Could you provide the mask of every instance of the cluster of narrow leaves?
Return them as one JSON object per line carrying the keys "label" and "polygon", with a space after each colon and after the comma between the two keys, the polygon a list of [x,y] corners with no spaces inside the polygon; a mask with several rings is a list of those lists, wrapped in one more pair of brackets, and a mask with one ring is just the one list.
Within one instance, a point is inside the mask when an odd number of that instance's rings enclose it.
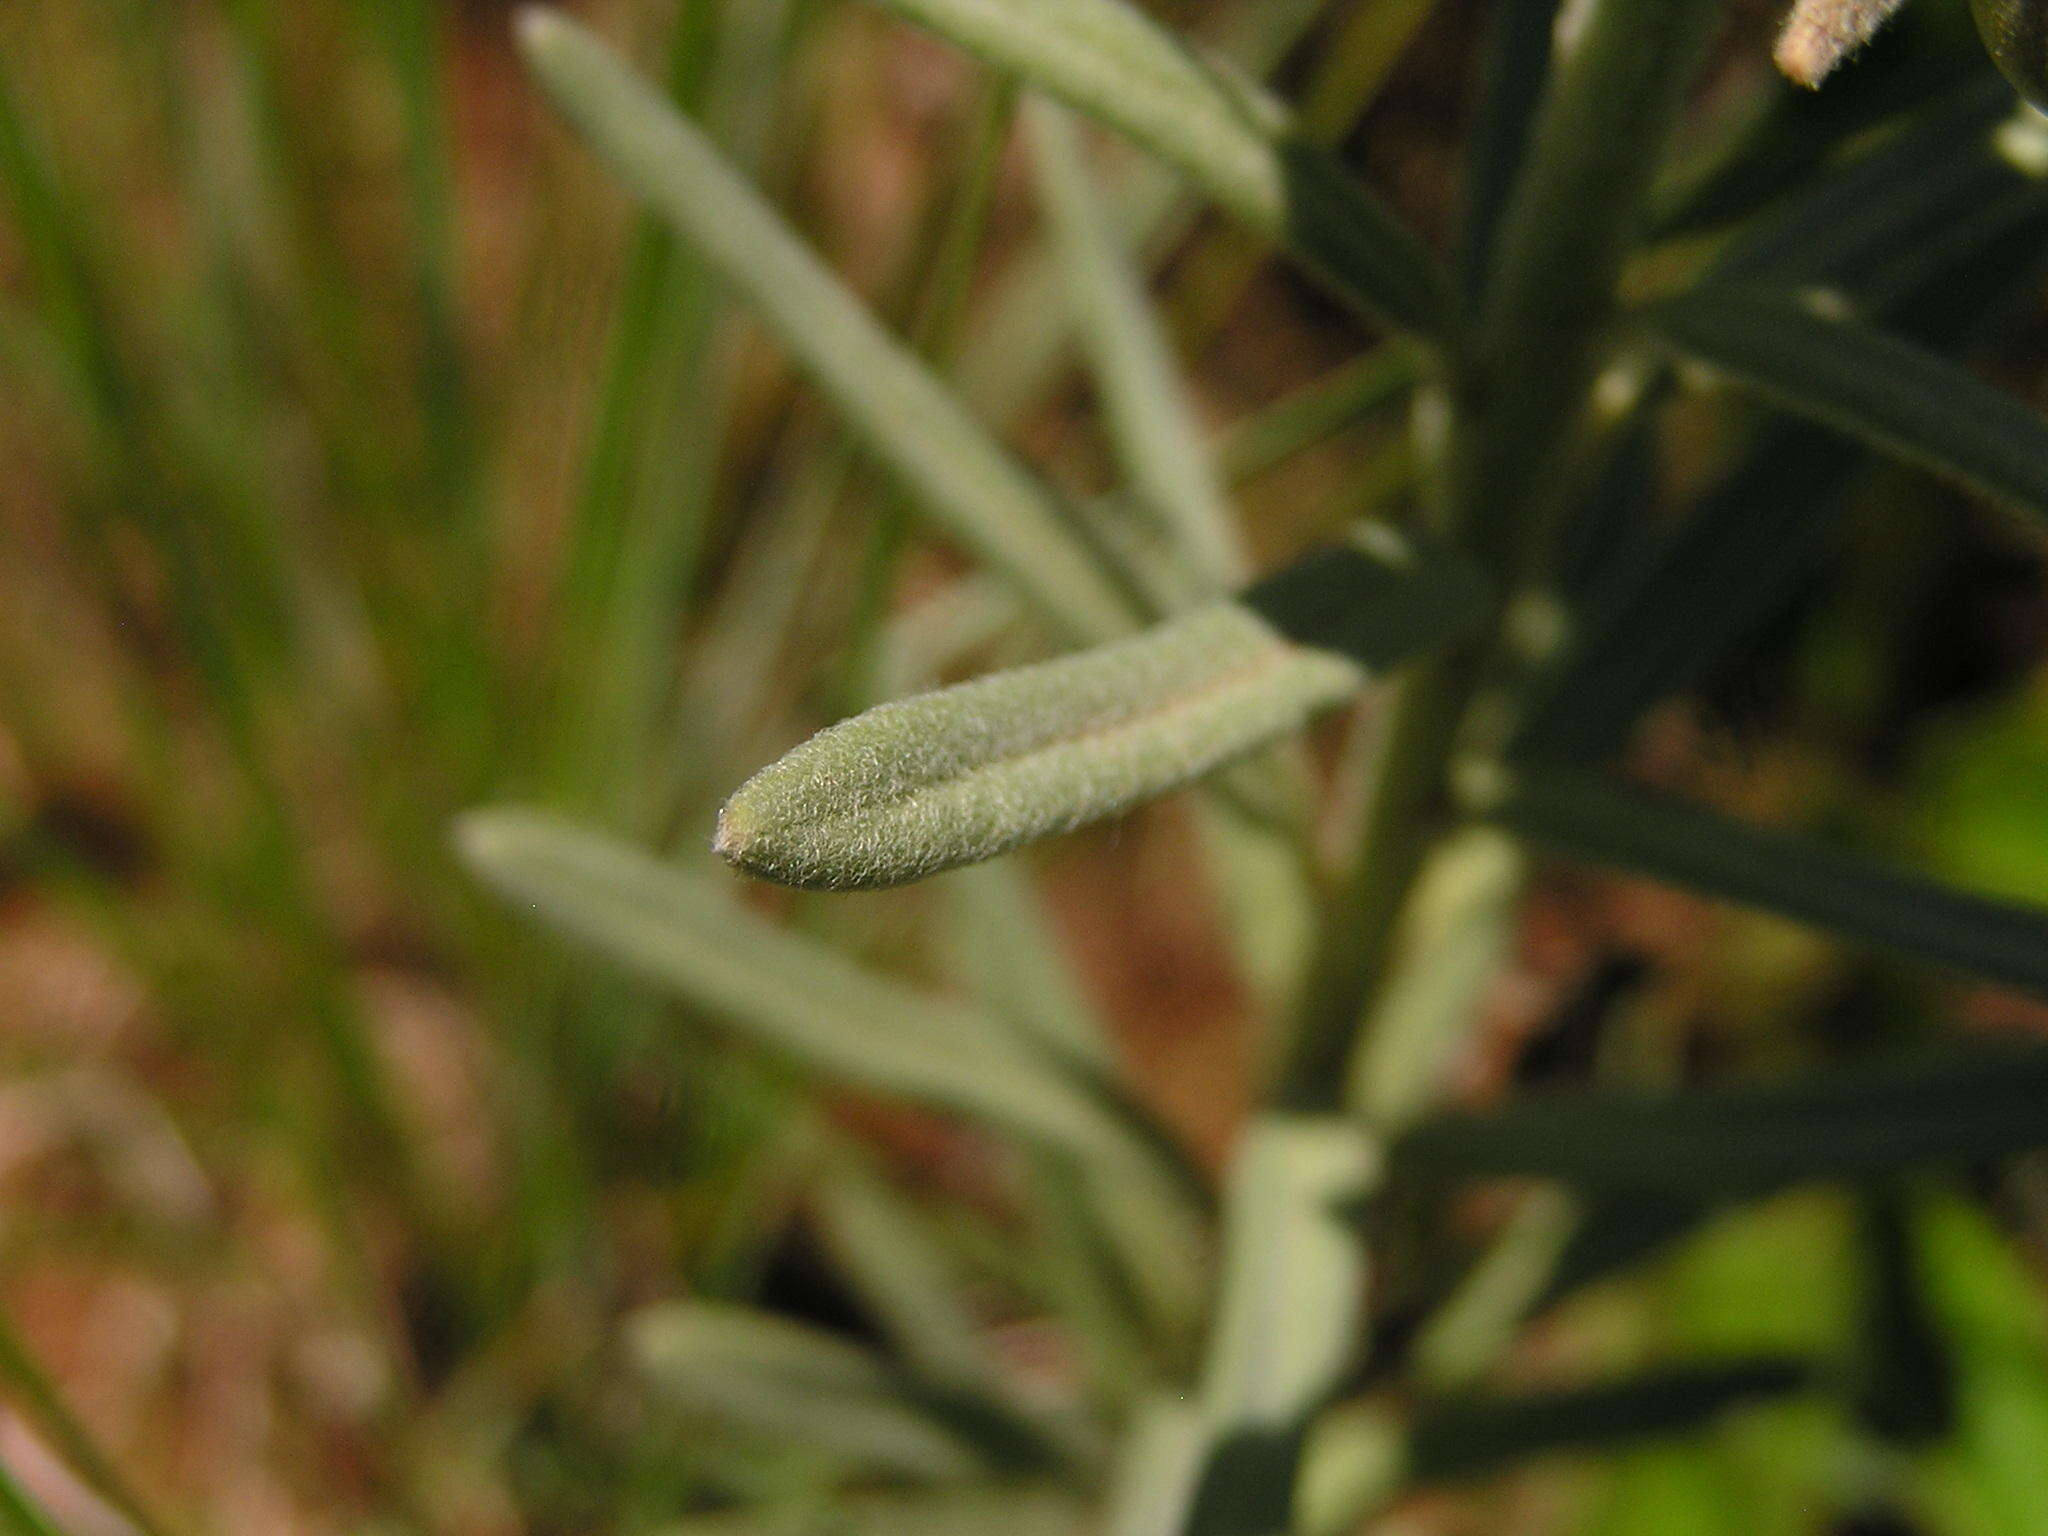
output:
{"label": "cluster of narrow leaves", "polygon": [[[800,887],[869,888],[920,879],[1116,813],[1246,759],[1353,699],[1389,716],[1368,790],[1367,840],[1321,904],[1322,949],[1298,982],[1304,1027],[1338,1021],[1337,1061],[1362,1056],[1363,1094],[1326,1071],[1286,1080],[1243,1138],[1219,1202],[1119,1082],[1108,1051],[1037,972],[1010,1018],[927,997],[752,914],[708,870],[668,867],[611,840],[521,812],[480,813],[463,831],[472,865],[533,912],[820,1075],[961,1112],[1015,1139],[1084,1276],[1061,1295],[1101,1340],[1097,1403],[1124,1441],[1108,1459],[1090,1431],[1022,1401],[971,1348],[893,1363],[771,1323],[665,1311],[637,1336],[646,1369],[700,1412],[813,1444],[860,1471],[938,1484],[1017,1476],[1056,1529],[1106,1477],[1116,1535],[1345,1530],[1405,1482],[1471,1474],[1529,1454],[1692,1428],[1737,1401],[1822,1391],[1857,1396],[1886,1360],[1694,1360],[1534,1399],[1473,1397],[1470,1365],[1557,1295],[1637,1260],[1731,1204],[1812,1180],[1881,1182],[2048,1146],[2048,1075],[2038,1051],[1962,1045],[1765,1089],[1569,1095],[1480,1115],[1431,1112],[1435,1073],[1470,1018],[1528,861],[1499,857],[1461,898],[1477,924],[1425,913],[1435,879],[1479,831],[1767,911],[1849,941],[2048,997],[2048,916],[1639,788],[1611,766],[1632,721],[1746,640],[1811,570],[1843,490],[1872,453],[1947,480],[2038,536],[2048,512],[2048,424],[1946,355],[2048,241],[2039,139],[1980,77],[1873,93],[1821,133],[1789,96],[1660,209],[1651,178],[1717,18],[1706,0],[1585,0],[1543,67],[1488,70],[1461,284],[1263,88],[1196,54],[1124,0],[883,0],[1035,93],[1033,140],[1143,537],[1045,487],[847,293],[698,132],[576,21],[535,11],[521,25],[527,59],[552,98],[632,191],[718,269],[898,481],[931,531],[971,554],[1072,654],[868,710],[760,770],[725,806],[715,847],[746,871]],[[1434,463],[1408,526],[1373,525],[1238,593],[1239,540],[1123,248],[1100,218],[1068,109],[1132,140],[1390,336],[1387,353],[1295,412],[1292,442],[1412,384]],[[1368,1360],[1373,1235],[1413,1192],[1472,1177],[1556,1180],[1573,1191],[1570,1220],[1537,1206],[1417,1330],[1421,1408],[1389,1424],[1344,1402]],[[1693,385],[1734,389],[1774,413],[1707,488],[1653,534],[1627,521],[1657,406]],[[1494,46],[1550,45],[1554,3],[1503,0]],[[1664,288],[1629,303],[1628,258],[1680,233],[1700,237],[1648,268]],[[1219,781],[1218,817],[1245,823],[1269,758]],[[903,1293],[942,1307],[944,1265]],[[1284,811],[1255,833],[1290,838]],[[892,1505],[874,1527],[913,1528]]]}

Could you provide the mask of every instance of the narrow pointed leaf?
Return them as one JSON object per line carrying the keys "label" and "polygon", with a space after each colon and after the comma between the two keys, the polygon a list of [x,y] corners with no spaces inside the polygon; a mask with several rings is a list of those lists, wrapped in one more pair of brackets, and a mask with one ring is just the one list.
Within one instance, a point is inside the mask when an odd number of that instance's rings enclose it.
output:
{"label": "narrow pointed leaf", "polygon": [[882,4],[1118,131],[1184,171],[1212,198],[1252,228],[1280,242],[1322,279],[1373,317],[1399,329],[1434,335],[1444,329],[1444,283],[1422,244],[1332,157],[1299,138],[1285,108],[1249,85],[1223,77],[1126,0],[1036,0],[1029,4],[968,0],[881,0]]}
{"label": "narrow pointed leaf", "polygon": [[1917,465],[2028,515],[2038,525],[2048,521],[2048,422],[2014,398],[1932,352],[1848,318],[1824,312],[1792,294],[1732,286],[1710,286],[1649,310],[1647,321],[1688,356],[1756,391],[1780,407]]}
{"label": "narrow pointed leaf", "polygon": [[[1903,263],[1924,269],[1928,256],[1953,258],[1955,237],[1978,238],[1976,222],[2022,192],[2040,193],[2041,183],[2015,166],[1999,149],[1999,132],[2014,116],[2011,95],[1995,78],[1984,77],[1964,86],[1871,150],[1813,178],[1780,208],[1747,226],[1714,262],[1714,281],[1844,285],[1866,302],[1880,273]],[[1800,98],[1798,105],[1809,112],[1826,95]]]}
{"label": "narrow pointed leaf", "polygon": [[1610,752],[1652,703],[1693,683],[1785,605],[1812,571],[1863,455],[1855,446],[1801,423],[1773,423],[1729,470],[1704,490],[1679,523],[1651,549],[1594,589],[1574,643],[1528,705],[1513,750],[1516,755],[1589,763]]}
{"label": "narrow pointed leaf", "polygon": [[[1706,677],[1785,606],[1814,569],[1848,488],[1867,456],[1857,444],[1806,423],[1781,422],[1761,433],[1743,456],[1642,559],[1622,564],[1593,594],[1578,636],[1527,715],[1515,754],[1585,761],[1609,752],[1645,707]],[[2032,213],[2009,226],[1975,227],[1976,240],[1950,245],[1942,262],[1917,269],[1906,290],[1881,301],[1889,318],[1924,344],[1951,347],[1980,324],[2035,267],[2048,218],[2048,201],[2037,200]],[[1968,158],[1976,141],[1942,132],[1885,175],[1856,185],[1861,203],[1893,208],[1914,190],[1912,171],[1942,153]],[[1852,276],[1859,301],[1885,263],[1874,260],[1878,243],[1852,242],[1823,261],[1827,271]],[[1839,222],[1814,209],[1809,222],[1826,229]],[[1775,262],[1801,249],[1789,233]],[[1951,210],[1932,222],[1953,228],[1958,214]],[[1929,239],[1914,235],[1912,248],[1925,251]]]}
{"label": "narrow pointed leaf", "polygon": [[1111,438],[1140,506],[1162,524],[1177,558],[1208,591],[1226,590],[1244,577],[1245,554],[1163,331],[1127,253],[1113,235],[1083,157],[1072,119],[1061,109],[1038,99],[1026,107],[1045,201],[1064,259],[1081,343],[1096,379]]}
{"label": "narrow pointed leaf", "polygon": [[1514,773],[1504,794],[1484,809],[1499,824],[1575,857],[1606,863],[1720,898],[1761,908],[1872,945],[1891,949],[2040,996],[2048,996],[2048,911],[1960,891],[1794,835],[1749,827],[1709,811],[1572,769],[1533,766]]}
{"label": "narrow pointed leaf", "polygon": [[1475,622],[1484,606],[1483,589],[1463,563],[1418,556],[1409,544],[1353,544],[1301,562],[1238,600],[1207,605],[1126,640],[875,708],[828,729],[756,774],[733,795],[721,814],[715,848],[750,874],[806,888],[861,889],[905,883],[1117,814],[1281,738],[1358,691],[1371,672],[1456,636]]}
{"label": "narrow pointed leaf", "polygon": [[969,1445],[907,1395],[887,1366],[865,1347],[792,1321],[740,1306],[692,1301],[667,1303],[641,1312],[628,1323],[629,1348],[642,1374],[662,1396],[680,1408],[780,1446],[803,1445],[861,1470],[923,1480],[951,1480],[985,1470],[982,1460]]}
{"label": "narrow pointed leaf", "polygon": [[825,947],[784,931],[733,899],[719,881],[675,868],[619,842],[530,812],[496,811],[467,816],[458,833],[462,853],[485,879],[535,914],[810,1069],[842,1082],[899,1094],[980,1118],[1053,1150],[1120,1163],[1143,1156],[1097,1091],[1071,1080],[985,1015],[914,991],[857,965]]}
{"label": "narrow pointed leaf", "polygon": [[1784,1083],[1666,1094],[1601,1091],[1528,1098],[1494,1112],[1442,1114],[1413,1128],[1391,1152],[1396,1169],[1432,1175],[1554,1177],[1591,1193],[1690,1202],[1752,1196],[1808,1180],[1862,1178],[1926,1166],[1952,1166],[2048,1146],[2048,1050],[2036,1045],[1977,1045],[1840,1067]]}
{"label": "narrow pointed leaf", "polygon": [[1091,1536],[1087,1504],[1074,1490],[1049,1481],[979,1480],[968,1484],[940,1484],[904,1490],[856,1488],[833,1489],[826,1508],[806,1508],[794,1514],[785,1509],[693,1516],[657,1527],[661,1536]]}
{"label": "narrow pointed leaf", "polygon": [[886,332],[688,120],[580,24],[547,9],[526,11],[519,34],[527,60],[556,103],[638,197],[750,301],[790,354],[862,434],[941,530],[987,560],[1071,638],[1096,639],[1131,627],[1130,602],[1104,571],[1056,498],[1023,470],[902,345]]}
{"label": "narrow pointed leaf", "polygon": [[939,1244],[932,1226],[885,1182],[864,1170],[843,1168],[825,1172],[813,1198],[820,1237],[877,1326],[922,1382],[954,1391],[997,1392],[1003,1388],[999,1362],[974,1314],[960,1267]]}

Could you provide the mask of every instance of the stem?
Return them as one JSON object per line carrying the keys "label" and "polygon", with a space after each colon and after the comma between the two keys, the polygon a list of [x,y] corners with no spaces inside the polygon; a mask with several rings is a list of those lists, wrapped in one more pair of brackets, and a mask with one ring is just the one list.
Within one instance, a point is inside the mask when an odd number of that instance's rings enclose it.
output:
{"label": "stem", "polygon": [[1477,671],[1470,647],[1424,662],[1402,684],[1392,704],[1387,733],[1372,766],[1362,826],[1361,851],[1333,905],[1275,1096],[1280,1107],[1294,1112],[1335,1112],[1343,1107],[1347,1070],[1360,1024],[1385,979],[1399,927],[1415,883],[1449,819],[1445,769],[1456,744]]}
{"label": "stem", "polygon": [[[1470,544],[1505,577],[1525,573],[1544,543],[1525,526],[1562,468],[1560,449],[1587,408],[1623,267],[1659,157],[1719,6],[1715,0],[1584,0],[1558,49],[1522,180],[1503,220],[1495,285],[1479,299],[1480,322],[1451,366],[1446,398],[1451,415],[1436,468],[1437,518],[1447,536]],[[1383,991],[1408,898],[1436,843],[1452,824],[1445,779],[1473,699],[1490,672],[1491,639],[1422,667],[1404,683],[1393,705],[1386,743],[1372,769],[1360,852],[1332,911],[1277,1094],[1290,1109],[1337,1109],[1360,1028]]]}
{"label": "stem", "polygon": [[[1495,280],[1478,298],[1460,346],[1445,361],[1446,426],[1434,445],[1435,518],[1442,532],[1494,567],[1505,590],[1547,556],[1548,533],[1528,526],[1554,503],[1550,490],[1568,466],[1560,462],[1588,409],[1623,268],[1659,157],[1719,6],[1718,0],[1571,0],[1558,33],[1553,65],[1519,185],[1501,224]],[[1371,776],[1359,854],[1332,905],[1275,1097],[1284,1111],[1328,1116],[1344,1110],[1348,1069],[1364,1024],[1385,996],[1399,937],[1420,878],[1454,819],[1447,782],[1482,687],[1493,683],[1501,644],[1499,617],[1487,638],[1421,665],[1401,684]],[[1290,1435],[1275,1433],[1270,1409],[1253,1403],[1209,1404],[1208,1444],[1183,1530],[1206,1536],[1267,1536],[1290,1529],[1301,1433],[1321,1401],[1295,1401]],[[1233,1478],[1228,1453],[1249,1427],[1262,1428],[1279,1461]],[[1234,1253],[1262,1239],[1232,1223],[1225,1244]],[[1304,1251],[1281,1257],[1282,1264],[1328,1262]],[[1232,1340],[1211,1340],[1212,1366],[1226,1355]]]}

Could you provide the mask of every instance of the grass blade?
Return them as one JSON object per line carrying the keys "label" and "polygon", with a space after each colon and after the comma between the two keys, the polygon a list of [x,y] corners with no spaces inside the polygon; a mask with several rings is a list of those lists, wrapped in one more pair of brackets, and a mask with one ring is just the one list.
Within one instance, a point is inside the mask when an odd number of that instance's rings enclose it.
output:
{"label": "grass blade", "polygon": [[0,1464],[0,1531],[9,1536],[63,1536],[59,1529],[32,1498],[9,1469]]}
{"label": "grass blade", "polygon": [[524,12],[520,36],[530,66],[562,109],[635,192],[754,306],[790,353],[911,490],[938,526],[1005,574],[1044,615],[1071,638],[1096,639],[1130,627],[1130,602],[1106,575],[1058,502],[1010,457],[904,347],[887,334],[690,123],[580,24],[550,10]]}
{"label": "grass blade", "polygon": [[144,1536],[168,1536],[174,1528],[155,1516],[136,1495],[127,1479],[111,1462],[19,1336],[11,1320],[0,1315],[0,1388],[23,1419],[48,1443],[80,1481]]}
{"label": "grass blade", "polygon": [[1244,576],[1245,553],[1155,312],[1103,213],[1071,118],[1059,108],[1038,100],[1027,109],[1041,187],[1065,261],[1081,342],[1098,385],[1110,435],[1139,504],[1165,529],[1175,554],[1200,586],[1212,592],[1234,587]]}
{"label": "grass blade", "polygon": [[1212,604],[1123,641],[874,709],[831,728],[756,774],[727,802],[714,846],[743,869],[783,883],[827,889],[861,889],[904,883],[1107,817],[1186,783],[1283,736],[1354,693],[1372,674],[1452,640],[1476,624],[1489,606],[1483,580],[1462,559],[1419,548],[1384,529],[1360,528],[1350,542],[1300,561],[1233,601]]}
{"label": "grass blade", "polygon": [[1970,894],[1789,834],[1748,827],[1702,809],[1569,768],[1534,767],[1514,774],[1506,791],[1485,813],[1511,830],[1573,856],[1607,863],[1712,896],[1758,907],[1873,945],[1912,955],[2039,996],[2048,996],[2048,912]]}
{"label": "grass blade", "polygon": [[1714,285],[1653,308],[1644,318],[1685,355],[1756,391],[1782,408],[1906,460],[2041,521],[2048,521],[2048,423],[2018,401],[1936,354],[1842,316],[1827,313],[1787,292]]}
{"label": "grass blade", "polygon": [[1782,1084],[1717,1088],[1676,1095],[1603,1091],[1527,1099],[1486,1114],[1443,1114],[1417,1126],[1396,1144],[1391,1155],[1395,1169],[1431,1176],[1510,1176],[1560,1179],[1596,1195],[1628,1194],[1686,1201],[1750,1197],[1801,1181],[1862,1178],[1926,1166],[1956,1166],[2048,1146],[2048,1048],[1977,1045],[1841,1067]]}
{"label": "grass blade", "polygon": [[1117,130],[1187,173],[1204,192],[1252,228],[1286,246],[1306,266],[1371,317],[1401,330],[1436,336],[1445,329],[1446,295],[1441,277],[1422,245],[1331,156],[1300,139],[1285,109],[1252,88],[1221,77],[1138,10],[1120,0],[1042,0],[1030,5],[991,4],[988,0],[881,0],[887,7]]}

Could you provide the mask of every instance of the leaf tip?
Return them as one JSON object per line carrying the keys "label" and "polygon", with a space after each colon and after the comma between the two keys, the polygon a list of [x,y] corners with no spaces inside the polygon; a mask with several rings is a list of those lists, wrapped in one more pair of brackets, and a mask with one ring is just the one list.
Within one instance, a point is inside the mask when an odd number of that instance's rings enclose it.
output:
{"label": "leaf tip", "polygon": [[549,5],[527,4],[519,7],[513,18],[513,33],[519,49],[530,61],[550,50],[566,33],[568,25],[564,17]]}
{"label": "leaf tip", "polygon": [[730,864],[743,869],[748,868],[747,857],[749,846],[754,842],[757,826],[744,801],[744,785],[721,808],[718,813],[710,845],[713,852]]}
{"label": "leaf tip", "polygon": [[[843,873],[836,872],[807,841],[788,810],[777,807],[771,782],[779,782],[776,770],[788,773],[786,757],[753,776],[732,793],[717,815],[710,850],[741,873],[777,884],[806,889],[835,889],[851,883]],[[810,755],[799,748],[797,762],[806,762]]]}
{"label": "leaf tip", "polygon": [[519,863],[524,852],[532,846],[537,817],[528,812],[497,807],[468,811],[455,818],[448,835],[458,861],[475,875],[496,884],[506,871]]}

